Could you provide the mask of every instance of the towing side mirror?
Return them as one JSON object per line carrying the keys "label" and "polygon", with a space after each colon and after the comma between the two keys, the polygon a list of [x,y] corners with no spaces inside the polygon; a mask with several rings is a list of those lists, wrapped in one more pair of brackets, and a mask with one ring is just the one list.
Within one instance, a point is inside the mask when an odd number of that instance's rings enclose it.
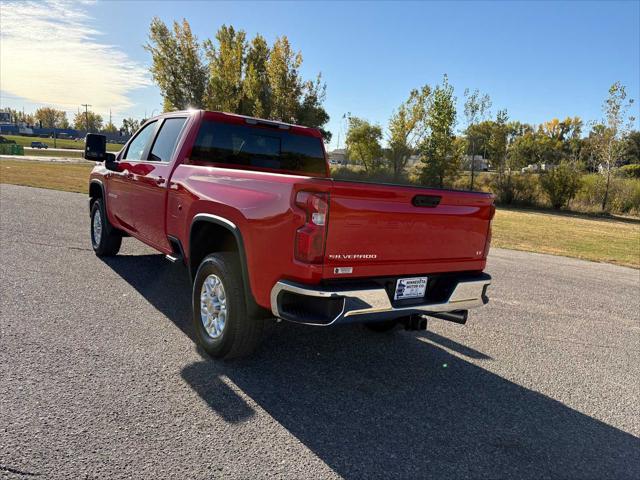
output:
{"label": "towing side mirror", "polygon": [[86,134],[84,158],[88,160],[99,162],[113,162],[115,159],[115,155],[106,152],[106,136],[98,134]]}

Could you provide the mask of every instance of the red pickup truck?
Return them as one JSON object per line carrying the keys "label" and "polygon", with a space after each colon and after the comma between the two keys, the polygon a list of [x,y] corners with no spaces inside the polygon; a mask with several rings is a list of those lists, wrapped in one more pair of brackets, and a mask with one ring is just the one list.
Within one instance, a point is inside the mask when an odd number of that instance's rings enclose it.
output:
{"label": "red pickup truck", "polygon": [[360,182],[332,180],[320,131],[315,129],[226,113],[203,111],[165,113],[146,122],[117,155],[107,153],[105,136],[87,135],[84,158],[99,162],[90,175],[91,242],[98,257],[117,254],[123,236],[132,236],[161,252],[171,261],[185,263],[192,280],[193,323],[198,341],[211,356],[230,358],[250,353],[260,340],[264,318],[275,318],[312,325],[328,326],[345,322],[365,322],[372,330],[386,331],[401,323],[408,329],[426,328],[425,315],[465,323],[468,309],[486,304],[490,276],[483,273],[489,248],[491,223],[495,210],[490,194]]}

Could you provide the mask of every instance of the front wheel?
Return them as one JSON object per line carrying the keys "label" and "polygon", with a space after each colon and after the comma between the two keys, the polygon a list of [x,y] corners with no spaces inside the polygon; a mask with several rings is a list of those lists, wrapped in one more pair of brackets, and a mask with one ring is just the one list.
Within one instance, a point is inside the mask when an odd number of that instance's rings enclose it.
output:
{"label": "front wheel", "polygon": [[97,256],[112,256],[117,254],[121,246],[122,237],[118,231],[110,225],[101,199],[97,199],[93,203],[90,216],[91,222],[91,241],[93,249]]}
{"label": "front wheel", "polygon": [[192,294],[193,306],[193,324],[198,342],[207,353],[213,357],[226,359],[245,356],[251,353],[259,343],[262,334],[263,320],[249,316],[246,305],[242,274],[237,255],[228,251],[209,255],[201,263],[195,277]]}

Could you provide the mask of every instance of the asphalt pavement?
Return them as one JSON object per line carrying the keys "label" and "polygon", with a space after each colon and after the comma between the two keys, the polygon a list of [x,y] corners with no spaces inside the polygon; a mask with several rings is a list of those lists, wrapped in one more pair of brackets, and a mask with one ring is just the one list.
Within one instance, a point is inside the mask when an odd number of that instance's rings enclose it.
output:
{"label": "asphalt pavement", "polygon": [[489,305],[472,313],[466,326],[430,319],[428,332],[371,333],[359,326],[317,328],[270,322],[263,343],[252,358],[230,362],[212,361],[196,348],[190,323],[190,289],[187,272],[133,239],[124,239],[121,255],[107,260],[97,259],[90,248],[87,198],[83,195],[0,184],[0,478],[360,478],[487,478],[640,479],[640,271],[552,256],[493,249],[487,270],[493,275]]}

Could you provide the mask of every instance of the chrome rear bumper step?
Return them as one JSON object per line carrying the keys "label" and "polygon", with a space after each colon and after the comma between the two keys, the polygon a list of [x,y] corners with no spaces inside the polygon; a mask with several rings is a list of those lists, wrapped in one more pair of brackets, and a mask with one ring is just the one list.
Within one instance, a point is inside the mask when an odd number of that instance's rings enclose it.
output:
{"label": "chrome rear bumper step", "polygon": [[388,292],[383,286],[375,284],[360,288],[309,286],[285,280],[278,281],[271,290],[271,308],[275,317],[300,323],[315,325],[331,325],[336,323],[392,319],[417,314],[423,314],[437,317],[441,313],[440,318],[464,323],[467,319],[457,312],[483,306],[489,301],[485,291],[491,282],[491,278],[487,273],[472,277],[465,277],[456,283],[446,301],[431,303],[427,302],[421,303],[393,302]]}

